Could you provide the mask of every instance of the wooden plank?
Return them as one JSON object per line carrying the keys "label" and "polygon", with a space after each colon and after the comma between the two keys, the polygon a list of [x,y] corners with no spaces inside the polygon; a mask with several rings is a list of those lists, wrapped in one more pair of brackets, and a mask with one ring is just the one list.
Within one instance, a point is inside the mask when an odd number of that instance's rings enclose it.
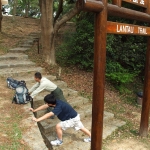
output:
{"label": "wooden plank", "polygon": [[102,150],[103,130],[103,124],[104,106],[104,96],[105,82],[106,54],[106,44],[107,34],[106,32],[107,28],[106,23],[107,25],[107,0],[102,0],[103,4],[104,4],[104,8],[101,13],[96,13],[95,20],[95,26],[94,45],[94,70],[93,87],[93,91],[92,110],[92,133],[91,150]]}
{"label": "wooden plank", "polygon": [[140,130],[139,132],[140,136],[146,136],[148,135],[149,121],[150,104],[150,37],[148,37],[147,47],[146,60],[145,70],[144,91],[143,97],[142,110],[141,115]]}
{"label": "wooden plank", "polygon": [[124,1],[132,4],[146,8],[147,8],[147,0],[122,0]]}
{"label": "wooden plank", "polygon": [[150,36],[150,27],[140,26],[136,25],[128,24],[113,22],[108,21],[107,24],[107,33],[118,34],[124,34],[137,35]]}

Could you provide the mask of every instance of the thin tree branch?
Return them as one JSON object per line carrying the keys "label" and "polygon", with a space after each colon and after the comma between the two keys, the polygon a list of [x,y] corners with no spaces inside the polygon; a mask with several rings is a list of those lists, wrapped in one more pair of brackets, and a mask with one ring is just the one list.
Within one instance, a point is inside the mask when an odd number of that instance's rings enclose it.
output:
{"label": "thin tree branch", "polygon": [[59,5],[57,10],[56,15],[54,18],[54,25],[57,19],[58,19],[60,15],[63,11],[63,0],[59,0]]}
{"label": "thin tree branch", "polygon": [[76,5],[74,8],[73,8],[67,13],[59,20],[55,23],[54,28],[54,32],[57,32],[58,30],[61,26],[62,25],[66,22],[72,18],[77,14],[80,13],[81,10],[77,9]]}

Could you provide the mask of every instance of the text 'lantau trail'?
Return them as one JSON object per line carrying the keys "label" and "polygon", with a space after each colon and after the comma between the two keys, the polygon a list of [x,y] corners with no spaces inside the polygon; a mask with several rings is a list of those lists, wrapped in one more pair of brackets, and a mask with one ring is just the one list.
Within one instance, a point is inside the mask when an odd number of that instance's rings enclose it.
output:
{"label": "text 'lantau trail'", "polygon": [[[136,32],[135,30],[137,30],[137,32],[138,34],[147,34],[147,32],[146,32],[146,28],[143,28],[143,27],[135,27],[135,26],[129,26],[129,25],[117,25],[117,32],[121,32],[121,33],[134,33],[134,31]],[[137,28],[137,29],[136,29]]]}

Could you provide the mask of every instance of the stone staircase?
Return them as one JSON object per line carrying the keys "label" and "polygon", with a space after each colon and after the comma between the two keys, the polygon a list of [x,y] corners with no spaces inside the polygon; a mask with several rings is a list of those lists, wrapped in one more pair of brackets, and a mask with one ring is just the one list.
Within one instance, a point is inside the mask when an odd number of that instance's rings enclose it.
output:
{"label": "stone staircase", "polygon": [[[87,129],[91,130],[91,114],[92,108],[91,101],[88,99],[83,97],[76,91],[69,88],[65,82],[57,80],[55,76],[47,75],[44,70],[44,69],[38,66],[27,58],[29,57],[23,52],[31,48],[34,42],[37,38],[37,33],[32,33],[24,40],[20,42],[18,47],[9,50],[7,54],[0,56],[0,76],[7,77],[12,77],[17,80],[25,80],[28,88],[35,84],[34,77],[34,73],[37,71],[41,72],[43,76],[47,77],[49,79],[57,85],[62,89],[65,97],[75,110],[80,114],[81,120]],[[86,135],[79,131],[75,131],[74,129],[69,129],[63,132],[63,145],[54,147],[50,143],[50,141],[56,139],[55,126],[59,121],[56,116],[55,119],[47,119],[38,123],[38,129],[35,124],[34,129],[28,131],[27,135],[23,136],[24,137],[31,135],[31,138],[28,138],[28,145],[34,150],[44,150],[48,149],[52,150],[71,150],[69,149],[76,150],[90,150],[90,143],[84,143],[83,140]],[[119,127],[125,124],[125,122],[115,119],[113,114],[105,111],[104,112],[103,138],[104,140],[108,136]],[[43,104],[44,104],[43,97],[50,93],[44,91],[34,98],[34,109]],[[39,117],[46,113],[46,111],[40,111],[34,114],[36,117]],[[33,114],[30,114],[27,124],[31,124],[31,117]],[[30,107],[30,104],[24,105],[25,109]],[[39,142],[44,140],[43,144]],[[32,142],[35,145],[31,145]],[[26,113],[31,113],[30,111]],[[34,134],[32,130],[34,130]],[[39,136],[42,135],[42,137]],[[26,138],[23,139],[26,140]]]}

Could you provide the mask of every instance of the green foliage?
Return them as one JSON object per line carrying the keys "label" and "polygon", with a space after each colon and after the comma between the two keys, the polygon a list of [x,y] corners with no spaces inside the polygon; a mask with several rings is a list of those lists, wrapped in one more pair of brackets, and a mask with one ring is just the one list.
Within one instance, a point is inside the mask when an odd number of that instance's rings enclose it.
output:
{"label": "green foliage", "polygon": [[[28,11],[29,17],[33,17],[37,18],[40,17],[39,2],[38,0],[31,0],[33,1],[29,1],[29,9]],[[17,3],[16,15],[19,16],[24,16],[25,14],[25,10],[28,5],[28,1],[24,0],[18,0]],[[10,14],[13,14],[13,8],[15,4],[15,1],[10,1],[8,7],[9,9],[10,7]]]}
{"label": "green foliage", "polygon": [[93,47],[94,39],[93,34],[94,36],[93,25],[87,20],[84,19],[77,23],[76,30],[78,32],[74,33],[66,33],[64,37],[64,43],[59,47],[58,47],[56,55],[57,61],[57,62],[61,64],[72,65],[77,65],[80,69],[84,69],[91,70],[93,67]]}
{"label": "green foliage", "polygon": [[[106,50],[107,59],[106,76],[109,81],[114,84],[116,88],[121,91],[125,91],[129,92],[127,88],[126,87],[129,83],[133,82],[133,79],[137,76],[143,76],[144,72],[145,58],[146,50],[147,44],[146,46],[147,41],[146,37],[141,36],[123,35],[116,35],[108,34],[107,37],[107,47],[106,45],[107,52]],[[81,13],[79,16],[77,23],[76,29],[76,33],[72,34],[70,33],[66,33],[63,44],[57,49],[57,62],[62,65],[75,65],[80,68],[82,69],[91,70],[93,69],[93,60],[94,52],[93,48],[94,44],[94,18],[93,14],[87,13]],[[123,22],[126,23],[132,23],[130,24],[137,23],[132,21],[123,19],[119,19],[112,16],[111,21]]]}
{"label": "green foliage", "polygon": [[125,88],[128,83],[132,82],[134,78],[137,74],[130,73],[129,70],[123,68],[118,62],[113,62],[109,61],[107,62],[106,71],[106,77],[116,88],[117,89],[121,92],[126,92],[124,91],[128,92],[129,91]]}
{"label": "green foliage", "polygon": [[135,73],[143,74],[144,67],[145,63],[146,43],[147,39],[146,41],[145,37],[138,36],[116,35],[109,35],[107,39],[107,59],[111,60],[120,64],[125,68],[127,68],[131,73],[131,71]]}
{"label": "green foliage", "polygon": [[132,82],[134,75],[132,74],[130,74],[128,70],[123,68],[119,63],[115,62],[107,62],[106,77],[110,77],[108,78],[113,82],[117,83],[118,85],[121,84]]}

